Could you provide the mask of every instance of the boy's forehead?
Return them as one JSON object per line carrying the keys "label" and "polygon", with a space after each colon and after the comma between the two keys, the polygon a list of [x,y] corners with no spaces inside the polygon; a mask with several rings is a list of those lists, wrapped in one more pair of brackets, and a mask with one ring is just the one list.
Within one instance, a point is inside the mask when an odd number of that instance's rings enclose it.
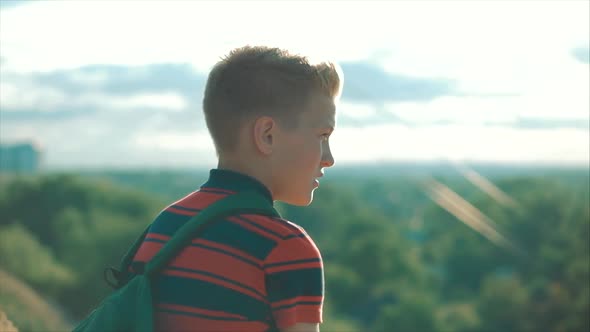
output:
{"label": "boy's forehead", "polygon": [[333,99],[327,96],[316,96],[312,101],[308,110],[311,116],[313,121],[318,125],[329,127],[335,127],[335,115],[336,109],[335,104]]}

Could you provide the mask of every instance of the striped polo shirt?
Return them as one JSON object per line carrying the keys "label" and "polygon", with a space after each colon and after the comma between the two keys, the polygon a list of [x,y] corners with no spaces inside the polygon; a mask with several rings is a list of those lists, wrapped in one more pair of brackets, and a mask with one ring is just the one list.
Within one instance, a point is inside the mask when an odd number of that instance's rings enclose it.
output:
{"label": "striped polo shirt", "polygon": [[[173,259],[154,280],[155,331],[274,331],[300,322],[321,323],[324,290],[323,265],[319,250],[303,228],[289,221],[280,218],[251,214],[241,214],[228,217],[221,221],[213,224],[200,236],[196,238]],[[158,215],[134,258],[134,262],[145,262],[150,260],[181,226],[193,216],[217,200],[244,190],[256,190],[273,202],[270,192],[262,183],[246,175],[226,170],[213,169],[207,182],[199,189],[167,207]]]}

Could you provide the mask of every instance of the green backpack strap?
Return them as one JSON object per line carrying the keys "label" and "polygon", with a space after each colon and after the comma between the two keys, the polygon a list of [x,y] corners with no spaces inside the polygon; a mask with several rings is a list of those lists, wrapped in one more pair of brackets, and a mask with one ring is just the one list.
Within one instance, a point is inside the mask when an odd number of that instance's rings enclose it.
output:
{"label": "green backpack strap", "polygon": [[[272,203],[258,193],[249,191],[230,195],[212,204],[185,223],[156,255],[144,266],[137,266],[141,269],[138,273],[145,273],[151,275],[158,271],[181,249],[185,246],[204,229],[199,229],[210,221],[217,220],[234,214],[243,213],[247,213],[260,214],[280,217],[279,213],[273,208]],[[134,242],[122,259],[118,269],[111,267],[104,268],[103,274],[104,280],[113,288],[117,289],[126,284],[133,275],[129,269],[138,250],[148,233],[151,226],[150,224],[144,231]],[[109,272],[112,277],[109,279]]]}
{"label": "green backpack strap", "polygon": [[124,256],[120,264],[121,269],[125,269],[128,268],[144,240],[148,233],[151,226],[151,224],[146,227],[146,228],[142,234],[135,240],[133,244]]}
{"label": "green backpack strap", "polygon": [[[134,242],[123,257],[119,265],[119,269],[115,269],[114,267],[108,267],[103,270],[103,278],[107,284],[113,288],[117,289],[121,287],[126,284],[129,279],[131,275],[129,268],[136,254],[148,233],[151,226],[150,223],[143,232]],[[111,281],[112,278],[115,281]]]}
{"label": "green backpack strap", "polygon": [[247,191],[230,195],[212,204],[200,212],[185,223],[145,266],[144,273],[147,277],[150,277],[162,269],[172,258],[194,238],[202,233],[205,229],[212,221],[221,220],[226,217],[240,213],[246,213],[259,214],[280,217],[279,213],[273,208],[272,202],[258,193],[251,191]]}

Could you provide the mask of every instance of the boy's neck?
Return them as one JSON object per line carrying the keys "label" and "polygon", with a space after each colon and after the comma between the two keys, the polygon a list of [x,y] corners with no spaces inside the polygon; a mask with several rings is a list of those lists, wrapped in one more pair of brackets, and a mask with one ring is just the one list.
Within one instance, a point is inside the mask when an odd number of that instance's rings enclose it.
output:
{"label": "boy's neck", "polygon": [[263,173],[264,170],[263,167],[258,167],[252,163],[244,163],[232,162],[231,160],[225,159],[220,158],[218,162],[217,168],[223,170],[227,170],[247,175],[257,180],[263,184],[272,194],[272,188],[269,181],[268,174]]}

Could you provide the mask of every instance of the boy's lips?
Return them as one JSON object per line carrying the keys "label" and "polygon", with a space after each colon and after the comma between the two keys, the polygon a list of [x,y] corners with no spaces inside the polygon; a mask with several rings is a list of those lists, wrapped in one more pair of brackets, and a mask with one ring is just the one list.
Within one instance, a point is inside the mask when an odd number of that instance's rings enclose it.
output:
{"label": "boy's lips", "polygon": [[323,175],[325,174],[321,173],[314,179],[314,187],[318,187],[319,185],[319,178],[323,177]]}

